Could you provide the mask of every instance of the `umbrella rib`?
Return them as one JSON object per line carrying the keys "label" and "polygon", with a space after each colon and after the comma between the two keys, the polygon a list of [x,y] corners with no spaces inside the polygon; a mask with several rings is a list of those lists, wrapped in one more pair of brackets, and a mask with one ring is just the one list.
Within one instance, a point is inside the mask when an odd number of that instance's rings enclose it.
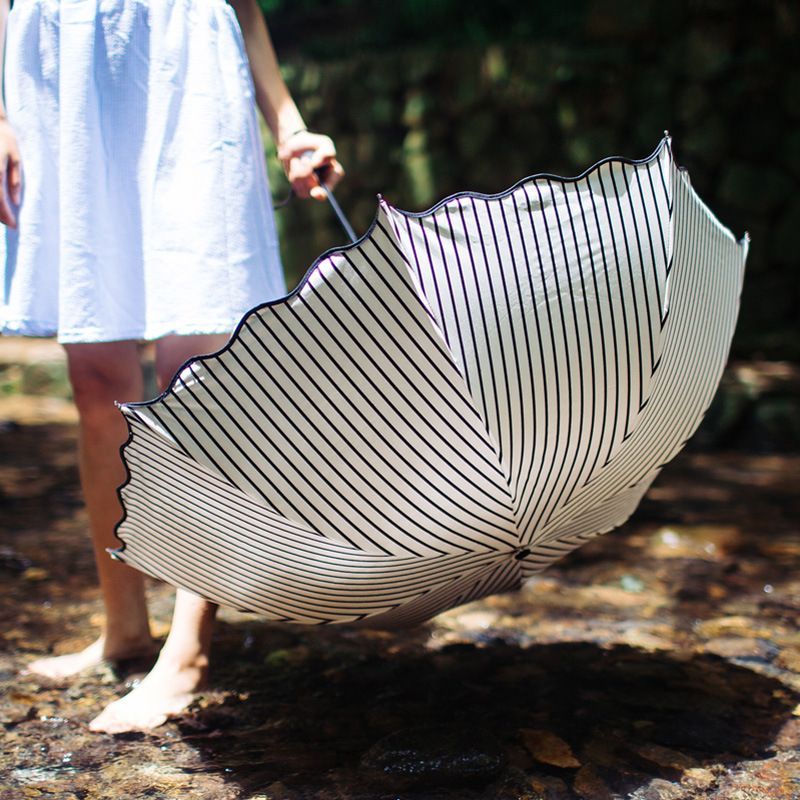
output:
{"label": "umbrella rib", "polygon": [[[474,198],[470,198],[485,266],[485,275],[489,290],[495,326],[495,339],[499,345],[508,421],[513,418],[510,389],[510,382],[506,349],[503,340],[503,329],[498,311],[499,304],[495,295],[494,284],[490,270],[485,238],[482,226],[477,224],[478,216],[478,208]],[[508,440],[508,455],[506,456],[506,443],[501,422],[500,407],[497,386],[495,381],[495,395],[497,402],[497,423],[496,434],[498,458],[502,464],[507,462],[506,477],[510,492],[513,464],[513,437]],[[488,199],[483,204],[489,221],[499,266],[501,262],[499,250],[499,243]],[[504,268],[498,270],[505,300],[505,309],[510,308]],[[519,361],[515,337],[512,330],[509,334],[514,352],[514,358],[519,375]],[[516,264],[511,259],[512,271],[516,274]],[[494,201],[502,208],[502,200]]]}
{"label": "umbrella rib", "polygon": [[[583,380],[584,370],[581,342],[580,328],[577,323],[577,312],[575,304],[575,294],[570,270],[565,270],[573,322],[571,327],[574,331],[576,345],[573,349],[577,354],[577,380],[579,404],[578,414],[572,414],[573,398],[573,382],[572,365],[568,362],[566,366],[567,384],[567,398],[566,405],[567,431],[566,440],[563,444],[563,456],[545,504],[540,504],[542,512],[538,525],[547,524],[540,521],[549,518],[557,507],[568,481],[577,458],[577,446],[580,441],[576,441],[572,467],[567,470],[567,479],[560,481],[566,465],[566,455],[570,450],[573,437],[573,415],[579,420],[583,418],[584,412]],[[561,287],[558,277],[558,271],[554,270],[562,335],[566,347],[569,340],[567,317],[564,311]],[[569,263],[563,229],[560,217],[556,212],[555,217],[558,234],[565,263]],[[555,251],[549,225],[546,229],[551,262],[556,263]],[[552,182],[548,180],[547,184],[552,201],[552,207],[556,209],[557,203]],[[555,490],[561,483],[558,493],[553,497]],[[561,409],[559,405],[559,417],[561,417]]]}
{"label": "umbrella rib", "polygon": [[[418,255],[411,228],[411,218],[405,217],[406,231],[416,266],[416,273],[418,281],[422,284],[422,272]],[[434,314],[428,309],[429,301],[427,294],[423,289],[422,294],[426,301],[425,307],[431,320],[444,340],[447,350],[452,355],[451,344],[447,332],[443,325],[439,324]],[[438,282],[434,271],[432,274],[436,299],[439,310],[439,320],[444,320],[444,311],[438,287]],[[418,226],[423,232],[423,236],[428,262],[432,261],[430,246],[427,238],[424,234],[424,226]],[[395,231],[395,238],[399,240],[399,232],[396,225],[392,225]],[[395,251],[402,252],[395,243]],[[410,260],[406,259],[406,262],[410,265]],[[435,221],[435,214],[432,219]]]}
{"label": "umbrella rib", "polygon": [[[473,352],[477,360],[478,351],[479,353],[473,318],[472,310],[469,303],[465,303],[467,320]],[[461,259],[458,248],[454,247],[454,254],[456,259],[457,273],[460,279],[461,289],[463,298],[467,298],[468,294],[465,281],[465,272],[462,266]],[[482,381],[478,380],[477,384],[480,388],[481,392],[481,403],[483,410],[482,418],[484,426],[487,426],[488,415],[488,407],[486,403],[486,398]],[[443,206],[447,222],[450,232],[451,240],[455,241],[455,231],[451,217],[450,210],[450,205],[447,204]],[[464,366],[466,372],[466,358]]]}
{"label": "umbrella rib", "polygon": [[[393,287],[386,281],[385,277],[366,254],[362,252],[363,256],[393,295],[409,314],[411,319],[440,353],[442,347],[419,322]],[[470,442],[447,420],[437,410],[424,396],[420,394],[429,406],[450,429],[456,435],[487,465],[504,478],[501,468],[481,452]],[[434,390],[453,413],[471,429],[475,430],[471,424],[453,404],[435,385],[425,371],[421,369],[415,360],[409,359],[422,379]],[[420,354],[457,394],[462,401],[467,400],[449,376],[445,375],[440,366],[435,363],[431,357],[413,338],[409,337],[409,342],[418,350]],[[369,281],[365,280],[365,284],[396,323],[402,328],[403,324],[381,296],[373,289]],[[377,316],[369,308],[363,298],[357,297],[364,307],[395,345],[399,347],[399,343]],[[364,279],[363,275],[350,257],[345,254],[345,258],[353,269]],[[382,346],[376,341],[377,346],[390,362],[395,363]],[[470,402],[465,402],[466,407],[475,413],[475,409]],[[370,333],[365,325],[357,318],[364,331]],[[484,442],[494,449],[491,439]],[[380,247],[375,243],[376,249],[385,257]],[[335,294],[341,299],[336,289],[331,287]],[[477,421],[483,422],[476,413]],[[484,434],[482,423],[480,434]]]}
{"label": "umbrella rib", "polygon": [[[495,442],[488,424],[488,409],[483,399],[484,414],[482,415],[475,406],[473,393],[466,368],[459,369],[458,365],[453,356],[452,350],[448,344],[446,351],[458,376],[464,384],[466,394],[453,382],[448,380],[453,388],[465,401],[474,414],[480,426],[481,432],[498,460],[498,464],[490,463],[508,484],[507,476],[502,471],[502,460],[499,455],[499,445]],[[430,318],[436,330],[442,334],[437,341],[429,331],[421,326],[419,327],[437,349],[443,349],[442,341],[447,344],[447,336],[443,329],[434,318]],[[397,272],[396,266],[377,243],[373,243],[388,265]],[[386,235],[396,252],[403,254],[397,242],[393,241],[382,224],[378,221],[378,225]],[[477,353],[477,346],[471,319],[471,315],[468,308],[468,313],[474,349]],[[463,350],[464,342],[460,335],[460,326],[459,328],[459,342],[461,346],[464,368],[466,364],[466,357]],[[460,259],[456,250],[456,258],[459,265],[459,273],[462,277],[462,286],[466,295],[466,290],[463,284],[463,274],[460,269]],[[403,256],[403,260],[408,264],[408,260]],[[447,278],[450,286],[452,296],[452,286]],[[430,313],[426,308],[426,313],[431,317]],[[380,276],[380,271],[376,269]],[[483,388],[481,384],[481,392]]]}
{"label": "umbrella rib", "polygon": [[[496,380],[494,374],[494,360],[491,356],[490,349],[490,341],[482,295],[478,290],[476,300],[485,342],[490,355],[488,367],[488,375],[494,400],[495,415],[498,416],[499,403]],[[476,289],[479,289],[479,283],[472,246],[467,231],[467,226],[463,207],[459,198],[456,202],[458,212],[465,235],[465,239],[472,275],[475,282]],[[482,421],[487,431],[487,435],[491,436],[490,429],[488,407],[485,401],[485,393],[483,391],[485,416]],[[502,463],[503,455],[499,440],[495,445],[498,461]],[[481,385],[486,382],[480,378]],[[474,207],[474,199],[470,198],[472,202]]]}
{"label": "umbrella rib", "polygon": [[[611,455],[617,441],[617,428],[619,421],[619,400],[623,384],[620,379],[620,364],[619,359],[616,364],[617,388],[617,402],[615,406],[614,424],[608,450],[606,454],[603,466],[607,466],[611,459]],[[622,312],[622,329],[625,341],[625,376],[629,382],[631,370],[629,327],[625,303],[620,301],[620,308]],[[617,284],[620,288],[621,295],[623,284],[619,254],[615,237],[611,235],[610,240],[613,252],[617,278]],[[614,227],[605,184],[601,179],[600,183],[609,231],[613,233]],[[627,431],[627,415],[623,434]],[[615,350],[615,357],[619,353]],[[613,298],[613,292],[609,295]]]}
{"label": "umbrella rib", "polygon": [[[598,392],[595,362],[594,336],[590,334],[588,338],[591,355],[591,382],[593,415],[596,419],[598,401],[602,402],[602,418],[599,425],[591,424],[588,443],[585,448],[583,461],[565,503],[569,503],[582,475],[586,476],[583,486],[587,484],[602,448],[602,432],[597,446],[593,448],[595,429],[605,431],[608,414],[608,399],[605,390],[609,385],[608,367],[606,351],[606,327],[603,320],[603,311],[594,253],[592,247],[588,245],[587,250],[590,264],[597,316],[600,341],[599,351],[602,359],[602,382]],[[591,242],[587,218],[580,191],[576,190],[575,194],[580,212],[586,243]],[[576,251],[578,250],[578,234],[570,213],[571,224]],[[586,472],[586,466],[593,449],[595,457],[591,468]],[[587,304],[586,315],[587,330],[592,331]],[[584,286],[583,271],[581,271],[582,294],[588,296]],[[588,177],[586,181],[586,189],[591,191]]]}
{"label": "umbrella rib", "polygon": [[[464,338],[462,333],[460,316],[456,311],[457,304],[453,284],[450,278],[450,268],[445,251],[444,242],[439,227],[438,214],[433,214],[432,219],[435,233],[439,248],[440,257],[442,262],[443,276],[447,286],[449,298],[452,310],[452,315],[455,326],[455,336],[461,353],[460,371],[466,384],[468,394],[471,398],[475,397],[472,381],[472,377],[466,367],[467,363]],[[447,338],[444,313],[442,319],[442,325],[443,335]],[[451,356],[456,362],[452,348],[450,348]],[[453,244],[453,248],[457,258],[457,252]],[[430,270],[435,277],[435,269]],[[410,217],[408,222],[410,231]],[[425,229],[422,225],[423,234]]]}
{"label": "umbrella rib", "polygon": [[[556,399],[556,451],[562,439],[560,435],[562,414],[560,370],[556,367],[554,371]],[[553,274],[563,337],[566,343],[567,337],[562,305],[560,285],[556,269]],[[550,336],[553,352],[553,364],[557,365],[558,360],[555,342],[556,337],[551,310],[551,304],[547,302],[546,306]],[[539,238],[536,232],[535,225],[532,225],[540,268],[541,279],[545,295],[548,296],[547,283],[543,267],[542,250],[539,243]],[[549,226],[545,225],[545,231],[551,265],[556,262]],[[541,498],[537,499],[534,512],[540,517],[544,513],[547,503],[552,495],[553,489],[551,489],[548,499],[544,504]],[[539,205],[546,220],[546,207],[541,190],[537,182],[533,182],[533,187],[536,191],[539,201]],[[569,365],[567,365],[567,406],[571,407],[572,386]],[[518,515],[521,521],[527,514],[529,506],[533,499],[538,480],[529,494],[524,511]],[[554,456],[550,462],[544,482],[545,487],[550,484],[555,461]],[[571,430],[571,420],[567,419],[568,428],[567,447],[569,443]],[[558,474],[564,468],[562,463]],[[548,182],[551,189],[552,197],[552,185]]]}
{"label": "umbrella rib", "polygon": [[[445,351],[452,359],[452,354],[449,347],[445,348],[442,343],[442,339],[446,339],[434,317],[417,296],[413,295],[414,300],[425,311],[426,317],[441,335],[437,338],[431,332],[414,314],[408,303],[399,294],[386,278],[383,273],[366,253],[362,250],[361,254],[394,297],[407,313],[420,332],[433,346],[437,352]],[[434,362],[430,355],[414,341],[420,353],[461,399],[468,400],[464,395],[461,385],[442,370],[441,366]],[[373,245],[389,267],[405,282],[407,274],[400,271],[377,242],[373,241]],[[484,421],[471,402],[467,402],[467,408],[473,413],[483,435]],[[378,293],[373,291],[376,298],[399,325],[403,325],[395,314]],[[348,256],[344,256],[353,269],[364,279],[363,274]],[[463,381],[463,376],[452,360],[450,364],[458,377]],[[386,233],[385,227],[379,222],[378,227]],[[393,246],[397,249],[396,243],[392,242]],[[451,404],[452,410],[458,414]]]}
{"label": "umbrella rib", "polygon": [[[638,255],[639,270],[642,280],[643,292],[645,303],[645,312],[647,323],[647,332],[650,357],[650,378],[656,358],[653,340],[654,334],[651,323],[652,319],[652,313],[650,307],[650,296],[647,290],[648,284],[647,277],[645,273],[645,260],[643,254],[639,225],[636,224],[636,217],[633,194],[627,171],[623,169],[622,177],[626,190],[626,195],[634,223],[633,227]],[[646,402],[644,394],[644,380],[645,368],[642,360],[639,388],[639,400],[638,409],[640,412]],[[637,312],[637,334],[643,326]],[[643,358],[643,349],[640,342],[640,359]],[[645,221],[648,225],[647,214],[643,214]],[[639,184],[640,194],[644,199],[641,190],[641,184]],[[629,256],[631,267],[632,271],[632,260]],[[638,180],[638,172],[634,169],[636,175]]]}
{"label": "umbrella rib", "polygon": [[[530,258],[524,236],[521,236],[525,266],[525,273],[527,277],[536,329],[540,364],[545,365],[544,340],[538,306],[535,300],[536,295]],[[544,445],[544,451],[540,460],[543,461],[548,449],[550,418],[550,409],[547,401],[548,391],[548,377],[546,369],[541,369],[541,378],[543,386],[542,395],[545,400],[542,411],[544,418],[542,438]],[[534,471],[532,467],[526,476],[522,489],[517,485],[515,492],[515,512],[520,523],[522,519],[521,510],[522,500],[528,488],[530,480],[534,477],[534,489],[538,482],[538,473],[534,476]],[[538,244],[538,240],[532,220],[530,199],[526,187],[522,185],[521,190],[525,197],[528,205],[528,220],[533,234],[537,252],[537,258],[541,266],[541,260]],[[538,420],[534,405],[532,438],[535,443]],[[518,206],[514,203],[515,215],[520,228],[522,224]],[[531,375],[532,380],[535,373],[533,365],[533,358],[529,348],[529,356]],[[532,456],[531,468],[536,454],[534,449]]]}
{"label": "umbrella rib", "polygon": [[[513,324],[510,332],[514,349],[517,377],[520,438],[518,463],[514,467],[513,458],[509,455],[509,474],[513,480],[512,493],[513,501],[516,506],[518,498],[519,485],[528,447],[527,436],[528,430],[525,397],[523,383],[523,369],[519,353],[521,349],[526,354],[528,371],[525,388],[532,394],[532,378],[534,374],[530,344],[527,315],[521,312],[518,316],[522,326],[522,345],[518,344]],[[519,309],[525,308],[520,278],[520,271],[517,267],[517,258],[514,252],[514,239],[510,229],[505,207],[505,199],[500,201],[499,206],[509,252],[509,258],[514,267],[512,271],[516,290],[516,302]],[[495,241],[498,265],[503,263],[500,253],[499,241],[495,235]],[[505,278],[503,278],[509,317],[512,306],[505,283]],[[510,195],[510,204],[518,215],[515,195]],[[531,414],[533,430],[532,443],[535,443],[535,415]],[[524,254],[526,267],[528,254]],[[500,268],[501,276],[504,275],[504,270]],[[513,445],[513,430],[510,437]],[[532,451],[531,460],[532,465],[534,456]]]}
{"label": "umbrella rib", "polygon": [[[613,169],[610,176],[617,205],[620,209],[620,229],[624,243],[625,259],[631,284],[630,296],[633,304],[633,310],[632,317],[634,324],[638,357],[639,401],[638,405],[641,406],[642,398],[642,377],[644,373],[644,366],[642,358],[643,352],[639,310],[636,292],[636,284],[633,271],[633,266],[627,228],[622,217],[620,195]],[[627,398],[625,422],[623,440],[629,436],[631,431],[631,406],[630,397],[632,393],[631,374],[629,369],[627,384]],[[627,335],[628,327],[626,322],[625,330]]]}
{"label": "umbrella rib", "polygon": [[[584,311],[586,336],[589,352],[587,359],[590,373],[588,384],[591,394],[591,413],[593,418],[596,411],[596,392],[595,351],[589,307],[589,298],[587,294],[583,263],[578,257],[577,262],[577,270],[580,280],[580,292],[584,300]],[[569,482],[565,482],[558,499],[566,488],[568,490],[563,502],[564,506],[568,503],[583,472],[594,440],[595,426],[590,418],[589,425],[589,440],[581,447],[582,430],[580,430],[571,465],[568,471]],[[586,412],[586,400],[584,396],[584,386],[588,383],[584,379],[583,359],[579,357],[580,412],[577,416],[581,422],[589,416]],[[570,207],[569,196],[570,192],[565,188],[564,199],[576,254],[581,252],[574,220],[574,216]],[[571,284],[570,291],[576,330],[579,327],[574,295]],[[576,465],[582,449],[583,451],[583,462],[576,472]],[[594,277],[594,263],[590,248],[588,248],[591,268]],[[575,183],[575,192],[581,209],[579,185]],[[562,231],[562,246],[566,257],[567,247]],[[555,505],[548,518],[555,512]],[[578,347],[580,353],[580,343]]]}
{"label": "umbrella rib", "polygon": [[[444,417],[434,404],[418,391],[417,393],[430,409],[448,428],[488,466],[498,473],[502,477],[502,473],[497,464],[492,462],[471,443],[467,441],[461,433],[454,428],[452,423]],[[353,342],[381,375],[390,385],[396,386],[380,365],[368,355],[363,346],[351,331],[346,331]],[[432,425],[428,422],[426,418],[417,412],[419,416],[427,425],[448,447],[466,463],[470,463],[465,456],[459,451],[455,444],[451,443]],[[358,317],[353,317],[362,329],[371,339],[386,358],[396,367],[395,362],[391,359],[383,346],[373,338],[371,332]],[[438,394],[438,392],[424,373],[420,373]],[[331,311],[326,301],[320,297],[319,301]],[[323,275],[322,280],[328,282]],[[380,324],[379,320],[375,317],[376,321]],[[334,291],[341,300],[340,296]],[[412,388],[417,389],[411,384]]]}
{"label": "umbrella rib", "polygon": [[[653,282],[656,292],[656,298],[659,326],[662,327],[662,308],[661,283],[658,272],[658,259],[656,255],[656,248],[650,223],[649,215],[645,215],[645,220],[647,227],[648,240],[653,270]],[[647,168],[646,173],[649,184],[653,207],[654,205],[657,210],[658,206],[653,183],[651,170]],[[640,195],[644,198],[644,191],[639,170],[634,171]],[[664,238],[663,240],[663,228],[660,214],[656,214],[663,251]],[[654,353],[653,358],[654,369],[658,357]],[[666,266],[666,258],[664,258],[664,263]]]}

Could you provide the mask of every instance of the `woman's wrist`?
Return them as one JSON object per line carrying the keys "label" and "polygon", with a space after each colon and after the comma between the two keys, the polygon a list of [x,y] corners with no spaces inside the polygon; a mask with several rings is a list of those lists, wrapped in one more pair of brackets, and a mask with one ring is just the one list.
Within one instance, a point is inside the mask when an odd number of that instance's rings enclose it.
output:
{"label": "woman's wrist", "polygon": [[283,146],[293,137],[308,130],[307,126],[302,116],[292,100],[288,98],[281,105],[275,115],[275,127],[274,131],[276,144],[278,147]]}
{"label": "woman's wrist", "polygon": [[296,136],[303,133],[307,133],[308,129],[304,126],[302,126],[284,136],[278,143],[279,146],[283,146],[288,145],[291,140]]}

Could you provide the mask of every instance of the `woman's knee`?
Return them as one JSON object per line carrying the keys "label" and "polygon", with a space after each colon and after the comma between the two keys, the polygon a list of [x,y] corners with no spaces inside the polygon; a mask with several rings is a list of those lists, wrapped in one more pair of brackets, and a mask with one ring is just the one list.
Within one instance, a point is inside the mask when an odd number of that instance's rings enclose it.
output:
{"label": "woman's knee", "polygon": [[66,345],[69,374],[75,404],[82,415],[102,413],[109,413],[115,401],[132,401],[141,399],[142,385],[141,369],[138,358],[138,351],[134,342],[115,342],[109,343]]}
{"label": "woman's knee", "polygon": [[205,334],[207,335],[169,336],[156,342],[156,375],[160,390],[165,390],[170,384],[175,375],[184,363],[195,356],[212,353],[219,350],[225,345],[229,338],[228,334]]}

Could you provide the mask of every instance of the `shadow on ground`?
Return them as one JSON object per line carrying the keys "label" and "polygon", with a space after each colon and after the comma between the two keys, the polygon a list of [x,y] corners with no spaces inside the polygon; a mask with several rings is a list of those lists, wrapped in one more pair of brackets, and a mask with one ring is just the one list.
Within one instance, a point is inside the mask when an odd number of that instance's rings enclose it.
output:
{"label": "shadow on ground", "polygon": [[437,786],[441,797],[519,797],[539,784],[564,797],[570,786],[591,797],[590,783],[599,797],[602,785],[619,794],[631,793],[658,778],[673,782],[688,770],[767,756],[798,699],[777,681],[714,656],[644,652],[624,645],[607,648],[580,642],[521,648],[493,638],[481,646],[457,643],[434,652],[394,651],[391,638],[376,643],[356,633],[314,641],[305,636],[265,657],[264,645],[253,645],[249,666],[231,648],[226,685],[235,682],[242,696],[202,710],[179,723],[182,740],[193,745],[197,766],[231,770],[225,777],[246,793],[280,782],[283,796],[329,796],[368,797],[397,792],[428,797]]}

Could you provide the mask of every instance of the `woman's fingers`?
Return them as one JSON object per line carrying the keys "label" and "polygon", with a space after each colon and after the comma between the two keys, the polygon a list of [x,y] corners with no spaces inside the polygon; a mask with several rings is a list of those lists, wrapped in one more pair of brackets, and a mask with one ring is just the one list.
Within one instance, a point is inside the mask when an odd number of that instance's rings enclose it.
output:
{"label": "woman's fingers", "polygon": [[12,201],[15,205],[19,205],[21,201],[22,175],[21,164],[19,157],[13,155],[9,157],[8,170],[8,193]]}
{"label": "woman's fingers", "polygon": [[21,203],[22,174],[20,154],[15,134],[13,130],[6,120],[0,120],[0,223],[14,228],[18,224],[11,203],[17,206]]}
{"label": "woman's fingers", "polygon": [[331,189],[344,176],[344,171],[336,159],[336,151],[332,140],[326,136],[305,131],[296,133],[278,147],[278,155],[282,162],[285,171],[295,193],[302,198],[312,197],[323,201],[327,195],[320,185],[319,171],[322,181]]}
{"label": "woman's fingers", "polygon": [[319,200],[326,200],[326,193],[319,183],[323,183],[331,191],[344,175],[344,171],[339,162],[334,159],[324,164],[321,172],[316,174],[317,182],[310,189],[309,193],[312,198]]}

